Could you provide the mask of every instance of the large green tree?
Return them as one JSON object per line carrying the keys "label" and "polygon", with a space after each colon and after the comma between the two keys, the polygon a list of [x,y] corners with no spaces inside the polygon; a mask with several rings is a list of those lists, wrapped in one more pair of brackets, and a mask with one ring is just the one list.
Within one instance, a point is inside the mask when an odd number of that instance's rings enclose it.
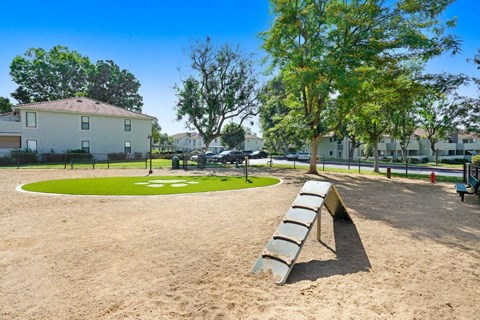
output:
{"label": "large green tree", "polygon": [[176,107],[177,120],[184,120],[188,129],[197,130],[203,139],[207,148],[214,139],[222,135],[222,128],[226,120],[233,119],[240,125],[258,113],[258,99],[257,80],[251,58],[243,56],[238,47],[234,49],[227,44],[216,48],[208,38],[206,43],[197,43],[192,47],[191,56],[191,66],[193,74],[174,87],[177,97]]}
{"label": "large green tree", "polygon": [[446,74],[433,74],[425,75],[423,79],[425,89],[420,98],[415,102],[417,121],[426,132],[427,138],[429,141],[432,154],[436,155],[437,151],[436,144],[440,141],[448,138],[460,127],[468,128],[474,119],[478,119],[479,112],[478,108],[471,104],[471,100],[459,94],[458,89],[469,82],[469,77],[462,74],[457,75],[444,73]]}
{"label": "large green tree", "polygon": [[111,60],[104,61],[100,59],[94,66],[88,58],[63,46],[56,46],[48,51],[41,48],[32,48],[26,51],[25,55],[15,57],[10,66],[10,74],[13,80],[18,86],[11,96],[21,103],[28,103],[55,100],[80,96],[85,96],[129,110],[141,112],[143,104],[143,98],[139,93],[140,83],[128,70],[122,69]]}
{"label": "large green tree", "polygon": [[14,82],[18,84],[17,89],[12,93],[12,97],[21,103],[37,102],[61,99],[73,97],[77,95],[84,95],[87,90],[88,85],[88,75],[92,67],[90,60],[75,51],[70,51],[67,47],[61,46],[55,46],[51,50],[47,51],[41,48],[32,48],[27,50],[24,56],[16,56],[13,60],[10,66],[10,74]]}
{"label": "large green tree", "polygon": [[161,131],[162,129],[158,122],[158,118],[154,118],[152,122],[151,133],[152,138],[152,142],[155,144],[159,144],[161,139]]}
{"label": "large green tree", "polygon": [[243,143],[245,142],[245,138],[246,130],[239,124],[231,122],[225,125],[222,131],[221,141],[222,145],[226,146],[230,149],[235,149],[240,148]]}
{"label": "large green tree", "polygon": [[[388,62],[414,58],[428,59],[443,52],[447,49],[458,50],[458,41],[453,37],[445,34],[445,26],[454,22],[443,23],[437,18],[453,0],[426,0],[422,1],[404,0],[389,2],[382,0],[296,0],[292,1],[278,0],[271,0],[272,11],[275,18],[270,30],[262,34],[265,50],[269,53],[273,66],[279,69],[288,92],[300,96],[303,111],[302,120],[311,143],[311,152],[316,155],[319,138],[334,127],[338,126],[345,114],[352,111],[335,108],[342,105],[328,103],[344,91],[359,86],[365,70]],[[317,173],[315,157],[311,157],[309,173]],[[329,123],[326,119],[338,119]]]}
{"label": "large green tree", "polygon": [[371,150],[374,157],[374,172],[379,172],[379,160],[378,143],[382,140],[383,136],[392,123],[391,114],[397,105],[398,99],[396,78],[393,70],[383,70],[376,73],[376,76],[363,83],[366,97],[356,112],[349,115],[350,124],[349,128],[350,132],[366,144],[365,150]]}
{"label": "large green tree", "polygon": [[155,118],[152,122],[152,127],[151,131],[152,137],[152,142],[163,147],[166,146],[173,146],[173,138],[172,138],[166,133],[162,133],[162,129],[158,122],[158,119]]}
{"label": "large green tree", "polygon": [[142,112],[143,98],[139,93],[140,83],[130,71],[122,69],[111,60],[104,61],[100,59],[92,68],[88,78],[88,84],[87,95],[91,98],[117,106],[131,111]]}
{"label": "large green tree", "polygon": [[[478,133],[480,133],[480,116],[478,110],[479,112],[480,106],[480,95],[476,95],[478,96],[476,97],[471,98],[470,104],[472,109],[473,110],[477,112],[477,114],[476,115],[471,117],[469,125],[467,127],[470,131],[474,131]],[[476,65],[476,69],[480,71],[480,51],[479,49],[473,60],[475,65]],[[478,91],[479,93],[480,91],[480,78],[476,77],[473,77],[473,82],[477,85]]]}
{"label": "large green tree", "polygon": [[0,114],[2,113],[6,113],[11,112],[14,105],[11,103],[9,99],[4,97],[0,97]]}
{"label": "large green tree", "polygon": [[288,99],[281,77],[275,77],[262,87],[260,98],[260,107],[259,114],[260,124],[262,129],[265,148],[273,152],[277,152],[281,150],[284,154],[288,153],[290,147],[296,150],[300,148],[304,143],[301,134],[303,130],[299,130],[295,123],[290,120],[291,114],[289,114],[290,109],[287,104],[292,104]]}

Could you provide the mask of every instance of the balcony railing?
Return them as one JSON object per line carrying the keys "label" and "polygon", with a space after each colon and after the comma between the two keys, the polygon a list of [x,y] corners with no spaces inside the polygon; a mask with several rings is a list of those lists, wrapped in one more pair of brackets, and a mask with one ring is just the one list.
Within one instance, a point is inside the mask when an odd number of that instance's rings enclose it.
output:
{"label": "balcony railing", "polygon": [[442,142],[438,142],[435,144],[435,148],[439,150],[457,150],[457,144],[455,143],[448,143]]}
{"label": "balcony railing", "polygon": [[22,125],[21,122],[9,121],[0,121],[0,134],[4,135],[5,134],[16,134],[20,133],[22,129]]}

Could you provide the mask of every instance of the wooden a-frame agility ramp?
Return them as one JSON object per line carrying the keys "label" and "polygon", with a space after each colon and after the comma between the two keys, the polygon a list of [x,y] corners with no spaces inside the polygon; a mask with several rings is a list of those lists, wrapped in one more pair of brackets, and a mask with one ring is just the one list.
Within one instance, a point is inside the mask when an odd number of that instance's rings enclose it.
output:
{"label": "wooden a-frame agility ramp", "polygon": [[271,273],[277,285],[283,285],[286,281],[305,242],[314,224],[317,219],[317,238],[320,242],[321,230],[321,211],[323,204],[334,219],[351,220],[346,208],[334,185],[328,182],[314,181],[307,181],[302,188],[285,216],[269,241],[252,269],[252,273],[256,274],[262,272],[266,272]]}

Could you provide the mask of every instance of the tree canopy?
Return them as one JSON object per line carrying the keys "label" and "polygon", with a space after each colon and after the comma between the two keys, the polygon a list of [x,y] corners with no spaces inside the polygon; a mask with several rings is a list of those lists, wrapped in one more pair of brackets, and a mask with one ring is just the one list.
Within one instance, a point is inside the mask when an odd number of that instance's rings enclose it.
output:
{"label": "tree canopy", "polygon": [[245,141],[245,137],[246,131],[241,125],[231,122],[224,126],[222,132],[221,141],[222,145],[226,146],[230,149],[236,149],[240,147]]}
{"label": "tree canopy", "polygon": [[6,113],[11,112],[14,105],[11,103],[9,99],[4,97],[0,97],[0,114],[2,113]]}
{"label": "tree canopy", "polygon": [[450,135],[459,127],[468,128],[471,122],[475,122],[478,117],[480,109],[470,104],[471,100],[458,94],[458,88],[466,83],[471,79],[463,74],[456,75],[446,74],[428,74],[423,77],[424,89],[421,96],[415,103],[417,121],[425,131],[433,154],[436,154],[436,143],[446,138]]}
{"label": "tree canopy", "polygon": [[139,93],[140,83],[129,71],[123,70],[111,60],[104,61],[100,59],[94,66],[88,58],[75,51],[70,51],[66,46],[56,46],[48,51],[41,48],[32,48],[27,50],[24,56],[16,56],[10,66],[10,74],[13,80],[18,86],[11,95],[20,103],[27,103],[56,100],[78,96],[85,96],[129,110],[141,112],[143,104],[142,97]]}
{"label": "tree canopy", "polygon": [[16,56],[13,60],[10,66],[10,74],[14,82],[18,84],[17,89],[12,93],[12,97],[16,99],[19,103],[25,103],[47,101],[73,97],[80,94],[81,95],[87,91],[88,85],[87,78],[92,66],[90,60],[75,51],[70,51],[67,47],[61,46],[55,46],[49,51],[39,48],[31,48],[27,50],[24,56]]}
{"label": "tree canopy", "polygon": [[216,48],[208,37],[205,43],[196,43],[192,48],[190,57],[191,61],[192,74],[185,80],[174,86],[177,97],[175,109],[177,114],[177,120],[184,120],[188,129],[196,129],[202,137],[207,149],[212,140],[222,135],[222,128],[226,120],[233,119],[240,125],[245,121],[258,113],[258,99],[257,80],[254,70],[253,63],[250,57],[244,57],[238,48],[232,48],[227,44]]}
{"label": "tree canopy", "polygon": [[304,140],[302,136],[303,128],[299,128],[296,121],[291,120],[293,113],[291,109],[288,105],[292,106],[293,102],[287,100],[287,94],[281,77],[277,76],[266,83],[262,88],[259,100],[260,102],[260,114],[259,112],[260,124],[263,132],[264,146],[272,152],[277,152],[280,150],[286,155],[290,148],[297,150],[304,144]]}
{"label": "tree canopy", "polygon": [[100,59],[91,69],[88,78],[88,85],[87,96],[97,100],[101,101],[133,111],[141,112],[143,104],[143,97],[138,93],[140,86],[140,82],[136,79],[134,75],[127,70],[123,69],[123,70],[111,60],[104,61]]}
{"label": "tree canopy", "polygon": [[[311,142],[311,152],[316,155],[319,138],[324,134],[341,125],[341,121],[347,114],[355,111],[355,107],[331,102],[341,96],[350,92],[359,92],[365,79],[375,75],[375,70],[379,70],[402,61],[414,59],[427,60],[448,50],[458,51],[459,43],[456,38],[445,33],[445,28],[453,23],[452,21],[442,22],[437,18],[453,0],[427,0],[423,1],[399,0],[388,4],[382,0],[349,1],[329,0],[302,0],[294,1],[270,0],[275,19],[270,30],[262,34],[265,49],[269,55],[273,68],[280,70],[288,96],[296,96],[300,100],[301,116],[294,118],[301,121]],[[311,158],[309,173],[317,173],[315,157]],[[294,105],[294,109],[297,114],[300,106]]]}

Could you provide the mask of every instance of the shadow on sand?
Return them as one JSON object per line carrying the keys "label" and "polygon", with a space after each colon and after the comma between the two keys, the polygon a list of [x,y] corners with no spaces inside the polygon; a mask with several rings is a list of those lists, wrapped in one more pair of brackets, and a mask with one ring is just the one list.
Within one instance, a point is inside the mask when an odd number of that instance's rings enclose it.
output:
{"label": "shadow on sand", "polygon": [[371,265],[357,230],[355,224],[349,221],[339,220],[333,220],[335,249],[320,241],[325,248],[336,254],[337,259],[324,261],[316,260],[295,264],[289,277],[287,283],[292,283],[304,280],[314,281],[318,279],[335,275],[343,275],[365,271],[369,271]]}

